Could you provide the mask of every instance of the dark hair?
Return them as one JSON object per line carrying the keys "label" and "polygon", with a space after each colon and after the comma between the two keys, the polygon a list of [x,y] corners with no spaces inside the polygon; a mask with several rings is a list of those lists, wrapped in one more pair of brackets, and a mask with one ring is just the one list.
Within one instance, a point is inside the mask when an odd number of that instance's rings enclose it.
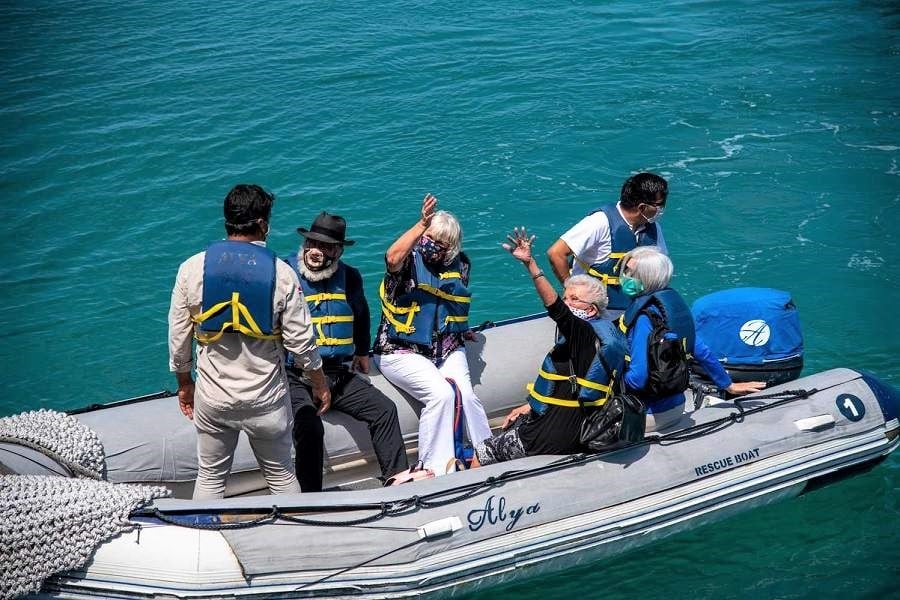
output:
{"label": "dark hair", "polygon": [[225,227],[227,235],[247,235],[258,229],[262,231],[259,220],[269,221],[272,207],[275,197],[258,185],[250,184],[238,184],[231,189],[224,200],[224,209]]}
{"label": "dark hair", "polygon": [[[623,185],[620,194],[620,202],[623,208],[634,209],[641,204],[652,204],[663,203],[667,200],[668,186],[666,179],[652,173],[642,172],[628,178]],[[657,202],[657,195],[661,196]]]}

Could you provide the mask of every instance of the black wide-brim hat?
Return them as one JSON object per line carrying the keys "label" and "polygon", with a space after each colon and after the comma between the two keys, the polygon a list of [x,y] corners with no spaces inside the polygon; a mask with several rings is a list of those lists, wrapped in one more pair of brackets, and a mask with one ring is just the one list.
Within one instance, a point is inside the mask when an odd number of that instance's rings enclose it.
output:
{"label": "black wide-brim hat", "polygon": [[324,212],[318,215],[309,229],[298,227],[297,232],[304,237],[320,241],[348,246],[353,245],[356,241],[345,239],[346,231],[346,222],[344,218]]}

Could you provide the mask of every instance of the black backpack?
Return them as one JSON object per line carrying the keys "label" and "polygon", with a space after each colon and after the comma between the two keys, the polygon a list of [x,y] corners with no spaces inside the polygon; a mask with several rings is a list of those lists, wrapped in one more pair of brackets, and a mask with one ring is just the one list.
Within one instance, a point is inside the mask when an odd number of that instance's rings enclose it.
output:
{"label": "black backpack", "polygon": [[684,392],[689,386],[690,371],[687,354],[683,344],[683,340],[667,326],[665,319],[654,311],[646,311],[645,314],[650,318],[653,328],[649,338],[647,351],[648,379],[647,384],[641,392],[642,396],[661,398]]}

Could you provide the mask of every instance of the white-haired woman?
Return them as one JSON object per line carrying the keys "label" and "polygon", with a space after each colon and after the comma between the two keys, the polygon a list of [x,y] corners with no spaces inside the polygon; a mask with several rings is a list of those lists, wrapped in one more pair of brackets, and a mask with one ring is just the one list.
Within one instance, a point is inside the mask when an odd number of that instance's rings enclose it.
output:
{"label": "white-haired woman", "polygon": [[471,334],[468,321],[471,294],[468,289],[470,262],[461,251],[462,233],[457,219],[450,213],[437,210],[437,199],[428,193],[422,203],[420,219],[391,245],[385,255],[386,273],[380,289],[382,316],[373,350],[376,366],[390,382],[424,404],[420,417],[418,444],[420,460],[437,475],[444,474],[455,459],[453,434],[455,393],[447,379],[454,381],[460,393],[467,432],[474,445],[491,435],[485,411],[471,384],[464,343]]}
{"label": "white-haired woman", "polygon": [[608,300],[605,286],[596,278],[585,274],[569,277],[564,284],[564,296],[560,297],[532,257],[531,248],[535,236],[529,236],[524,228],[517,228],[507,237],[510,243],[502,245],[517,259],[522,262],[531,277],[538,295],[557,327],[556,341],[538,369],[538,375],[529,388],[529,402],[511,411],[504,423],[504,431],[475,447],[477,463],[483,465],[539,454],[566,454],[584,451],[579,442],[582,423],[587,415],[605,402],[611,392],[611,380],[624,369],[626,340],[615,325],[604,317]]}
{"label": "white-haired woman", "polygon": [[718,387],[736,396],[764,389],[766,383],[757,381],[734,383],[703,341],[695,337],[693,317],[688,306],[676,291],[668,287],[673,273],[673,265],[670,258],[653,246],[641,246],[627,253],[622,260],[620,287],[633,300],[621,318],[621,324],[627,335],[630,358],[624,377],[627,390],[641,398],[647,406],[647,432],[656,431],[677,422],[683,414],[685,401],[684,389],[679,390],[650,373],[648,366],[648,351],[654,322],[664,321],[666,325],[681,342],[687,353],[693,355]]}

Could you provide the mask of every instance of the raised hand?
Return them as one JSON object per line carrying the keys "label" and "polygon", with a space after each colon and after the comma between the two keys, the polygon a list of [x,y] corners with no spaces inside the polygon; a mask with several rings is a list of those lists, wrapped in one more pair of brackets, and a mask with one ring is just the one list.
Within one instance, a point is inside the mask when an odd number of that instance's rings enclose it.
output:
{"label": "raised hand", "polygon": [[421,222],[424,227],[429,227],[432,219],[436,211],[438,199],[430,193],[427,193],[423,200],[421,210]]}
{"label": "raised hand", "polygon": [[502,247],[513,255],[514,258],[524,263],[528,263],[533,260],[531,248],[536,236],[534,235],[529,236],[525,227],[516,227],[507,237],[508,243],[502,243]]}

